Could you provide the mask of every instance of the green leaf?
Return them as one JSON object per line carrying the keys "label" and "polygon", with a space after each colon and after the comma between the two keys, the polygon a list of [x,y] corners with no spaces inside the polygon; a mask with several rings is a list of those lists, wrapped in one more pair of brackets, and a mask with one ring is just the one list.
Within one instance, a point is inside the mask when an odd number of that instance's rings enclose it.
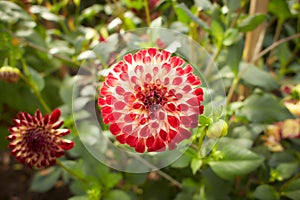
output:
{"label": "green leaf", "polygon": [[221,47],[224,35],[224,30],[221,24],[217,21],[213,20],[211,24],[212,34],[214,37],[216,41],[216,45],[220,48]]}
{"label": "green leaf", "polygon": [[139,10],[143,8],[144,6],[144,1],[142,0],[137,0],[133,1],[129,0],[124,0],[124,4],[125,3],[127,7],[132,8]]}
{"label": "green leaf", "polygon": [[76,80],[74,77],[72,77],[66,76],[61,85],[60,88],[59,92],[60,96],[64,102],[66,104],[70,107],[68,108],[72,108],[72,101],[73,97],[72,95],[76,96],[77,95],[73,94],[73,87]]}
{"label": "green leaf", "polygon": [[278,152],[273,154],[272,154],[268,162],[268,165],[273,168],[274,168],[280,164],[283,163],[292,163],[297,161],[297,158],[289,153],[287,152]]}
{"label": "green leaf", "polygon": [[242,63],[240,66],[240,74],[242,75],[242,79],[246,82],[251,85],[256,86],[269,90],[277,89],[279,86],[278,82],[267,72],[259,68],[254,65],[245,63]]}
{"label": "green leaf", "polygon": [[294,162],[290,163],[280,163],[275,170],[278,172],[279,172],[279,177],[280,175],[281,180],[283,180],[287,179],[291,177],[295,174],[296,174],[299,168],[299,164],[297,162]]}
{"label": "green leaf", "polygon": [[189,17],[202,28],[204,29],[204,30],[209,32],[210,31],[210,27],[202,20],[194,15],[188,8],[184,3],[180,3],[182,4],[177,5],[177,8],[179,8],[183,10],[186,14]]}
{"label": "green leaf", "polygon": [[45,83],[43,77],[34,69],[30,67],[28,67],[28,72],[30,73],[31,79],[38,90],[41,91],[44,89],[45,85]]}
{"label": "green leaf", "polygon": [[281,67],[282,66],[284,66],[288,64],[290,57],[291,59],[292,53],[288,44],[289,43],[284,43],[280,45],[276,48],[276,54],[279,59]]}
{"label": "green leaf", "polygon": [[67,199],[69,200],[89,200],[87,196],[86,195],[83,195],[79,196],[74,196],[70,198]]}
{"label": "green leaf", "polygon": [[145,173],[125,173],[124,176],[125,181],[126,179],[126,184],[139,185],[143,184],[147,179],[147,174]]}
{"label": "green leaf", "polygon": [[259,186],[255,189],[254,194],[253,194],[255,198],[262,200],[280,200],[279,195],[273,187],[269,185],[261,185]]}
{"label": "green leaf", "polygon": [[81,21],[85,19],[89,19],[93,17],[99,13],[99,12],[103,10],[103,6],[98,4],[95,4],[83,10],[82,13],[79,18],[80,20]]}
{"label": "green leaf", "polygon": [[239,30],[243,32],[248,32],[255,29],[258,26],[266,19],[266,15],[264,14],[252,14],[254,15],[250,15],[241,21],[238,25]]}
{"label": "green leaf", "polygon": [[208,117],[204,115],[201,115],[199,118],[199,122],[201,126],[206,126],[210,124],[211,123],[211,119]]}
{"label": "green leaf", "polygon": [[45,192],[51,189],[54,185],[60,176],[61,172],[62,171],[55,168],[56,167],[52,167],[38,172],[34,175],[30,188],[31,191],[41,192]]}
{"label": "green leaf", "polygon": [[237,114],[239,116],[244,116],[249,120],[252,122],[257,123],[271,123],[275,121],[281,121],[293,117],[288,111],[287,109],[282,106],[279,99],[273,95],[271,94],[265,93],[261,94],[255,93],[250,96],[244,101],[244,105]]}
{"label": "green leaf", "polygon": [[291,13],[287,3],[287,1],[281,0],[271,0],[268,5],[268,10],[272,13],[279,18],[279,19],[284,21],[284,20],[289,18],[293,16]]}
{"label": "green leaf", "polygon": [[229,144],[222,149],[223,157],[222,159],[215,161],[211,161],[208,163],[211,167],[214,172],[219,176],[224,179],[232,179],[236,177],[237,176],[241,176],[246,174],[249,173],[257,168],[263,162],[263,158],[262,157],[247,149],[240,146],[234,146],[230,144]]}
{"label": "green leaf", "polygon": [[242,58],[243,46],[243,42],[241,41],[239,42],[234,44],[228,47],[227,52],[226,62],[227,64],[230,68],[234,74],[236,76],[237,76],[239,69],[240,62]]}
{"label": "green leaf", "polygon": [[194,1],[196,6],[202,10],[210,10],[212,6],[212,3],[208,0],[196,0]]}
{"label": "green leaf", "polygon": [[297,179],[288,184],[288,186],[286,187],[282,193],[282,195],[287,197],[293,200],[299,200],[300,192],[300,178]]}
{"label": "green leaf", "polygon": [[104,198],[104,200],[121,200],[119,199],[124,200],[131,200],[129,195],[123,191],[121,190],[111,190]]}
{"label": "green leaf", "polygon": [[193,158],[190,165],[192,170],[192,173],[195,174],[196,174],[196,173],[201,167],[203,163],[202,159],[194,158]]}
{"label": "green leaf", "polygon": [[203,176],[202,183],[205,187],[205,196],[207,199],[214,200],[225,200],[232,199],[228,197],[228,195],[233,187],[233,182],[222,179],[218,176],[209,168],[201,170],[201,175]]}
{"label": "green leaf", "polygon": [[227,29],[224,35],[223,45],[226,46],[230,46],[242,39],[242,35],[241,32],[240,34],[238,30],[233,28],[228,28],[230,29]]}
{"label": "green leaf", "polygon": [[200,188],[199,183],[196,182],[190,178],[184,178],[182,182],[182,191],[176,195],[176,196],[175,200],[182,200],[193,199],[193,196],[195,192]]}
{"label": "green leaf", "polygon": [[118,184],[122,179],[122,175],[119,173],[110,173],[106,175],[105,178],[106,181],[104,182],[106,187],[108,188],[112,188]]}
{"label": "green leaf", "polygon": [[0,4],[0,21],[1,21],[12,24],[17,22],[20,20],[28,20],[32,19],[30,17],[21,7],[14,3],[9,1],[1,1]]}
{"label": "green leaf", "polygon": [[178,21],[182,22],[186,24],[189,24],[191,22],[191,18],[187,15],[186,11],[185,11],[176,5],[175,7],[174,5],[174,10],[177,16],[178,20]]}
{"label": "green leaf", "polygon": [[36,5],[34,5],[30,7],[30,12],[35,13],[33,14],[38,14],[44,19],[49,21],[58,22],[61,20],[61,16],[55,14],[51,12],[50,11],[47,7]]}
{"label": "green leaf", "polygon": [[225,5],[227,6],[230,12],[234,12],[235,11],[239,8],[240,8],[241,4],[241,1],[239,0],[224,0]]}
{"label": "green leaf", "polygon": [[188,166],[191,160],[192,159],[188,156],[184,154],[182,156],[173,163],[172,163],[171,167],[176,168],[184,168]]}

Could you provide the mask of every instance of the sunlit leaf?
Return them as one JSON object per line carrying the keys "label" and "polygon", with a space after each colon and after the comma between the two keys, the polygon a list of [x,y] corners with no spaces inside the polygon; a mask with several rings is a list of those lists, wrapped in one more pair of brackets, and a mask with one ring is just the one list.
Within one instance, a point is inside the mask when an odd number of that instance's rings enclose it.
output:
{"label": "sunlit leaf", "polygon": [[223,148],[222,149],[223,158],[219,160],[215,161],[211,161],[208,163],[216,174],[222,178],[227,179],[232,179],[238,176],[241,176],[246,174],[256,169],[262,163],[264,159],[260,156],[249,150],[240,146],[238,146],[229,144]]}
{"label": "sunlit leaf", "polygon": [[250,15],[241,21],[238,25],[239,30],[243,32],[247,32],[253,30],[259,25],[266,19],[266,15],[262,14],[252,14],[254,15]]}
{"label": "sunlit leaf", "polygon": [[253,194],[255,198],[259,199],[260,200],[279,200],[279,195],[277,191],[272,186],[268,185],[262,185],[258,186],[255,190]]}

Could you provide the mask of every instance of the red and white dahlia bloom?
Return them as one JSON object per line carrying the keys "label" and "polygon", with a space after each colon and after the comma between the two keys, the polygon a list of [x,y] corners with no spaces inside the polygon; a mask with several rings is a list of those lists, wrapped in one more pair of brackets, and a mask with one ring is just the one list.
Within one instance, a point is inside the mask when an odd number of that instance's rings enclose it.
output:
{"label": "red and white dahlia bloom", "polygon": [[38,168],[42,167],[51,166],[56,163],[56,158],[64,155],[65,150],[69,150],[74,146],[74,142],[60,137],[70,134],[70,129],[58,129],[63,125],[63,120],[58,120],[61,114],[59,109],[55,109],[50,116],[47,114],[43,117],[40,111],[38,109],[33,117],[25,112],[20,112],[17,117],[17,118],[13,120],[15,125],[8,130],[12,133],[6,138],[10,141],[9,148],[11,148],[11,154],[16,157],[16,159],[30,167],[34,166]]}
{"label": "red and white dahlia bloom", "polygon": [[175,149],[178,143],[191,136],[191,129],[198,126],[198,116],[203,113],[203,105],[200,104],[203,100],[203,90],[198,86],[202,83],[199,78],[193,74],[193,68],[181,58],[176,56],[172,56],[170,52],[153,48],[145,50],[141,50],[132,55],[130,53],[124,56],[122,61],[113,66],[111,71],[106,78],[100,90],[100,96],[98,99],[98,104],[101,108],[104,124],[110,124],[109,130],[121,144],[127,144],[132,147],[139,153],[147,152],[170,150]]}

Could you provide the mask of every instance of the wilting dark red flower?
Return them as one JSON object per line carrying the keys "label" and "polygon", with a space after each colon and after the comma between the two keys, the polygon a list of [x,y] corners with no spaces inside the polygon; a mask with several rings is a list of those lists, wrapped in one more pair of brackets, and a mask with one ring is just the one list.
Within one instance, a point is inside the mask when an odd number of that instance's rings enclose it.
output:
{"label": "wilting dark red flower", "polygon": [[17,117],[14,121],[15,126],[8,129],[12,133],[6,138],[10,141],[9,148],[11,148],[11,154],[16,157],[16,159],[30,167],[34,166],[38,168],[43,167],[54,165],[56,162],[56,158],[64,155],[65,151],[70,149],[74,146],[74,142],[60,137],[70,134],[70,129],[59,129],[63,124],[63,120],[59,120],[60,114],[61,116],[60,110],[56,109],[49,115],[47,113],[44,117],[38,109],[33,117],[25,112],[20,112]]}
{"label": "wilting dark red flower", "polygon": [[198,117],[203,111],[203,107],[201,103],[203,100],[203,90],[198,87],[201,83],[198,77],[193,74],[193,68],[182,59],[176,56],[171,56],[170,52],[163,50],[158,50],[154,48],[145,50],[141,50],[134,54],[128,54],[124,56],[122,61],[113,66],[111,71],[106,78],[100,90],[100,97],[97,102],[101,108],[104,123],[110,124],[109,129],[119,142],[134,147],[137,152],[164,151],[167,146],[169,150],[175,149],[179,142],[191,136],[191,129],[198,126]]}

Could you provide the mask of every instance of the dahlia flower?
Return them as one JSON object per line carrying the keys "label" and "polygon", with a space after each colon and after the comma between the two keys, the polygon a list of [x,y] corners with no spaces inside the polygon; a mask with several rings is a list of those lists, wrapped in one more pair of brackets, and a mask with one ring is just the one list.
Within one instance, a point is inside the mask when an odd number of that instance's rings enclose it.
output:
{"label": "dahlia flower", "polygon": [[34,166],[38,168],[43,167],[54,165],[56,162],[56,158],[64,155],[64,151],[70,149],[74,146],[74,142],[66,139],[60,138],[70,133],[70,129],[58,129],[63,125],[63,120],[59,120],[60,114],[61,116],[60,110],[56,109],[49,115],[47,113],[44,117],[38,109],[33,117],[25,112],[20,112],[17,116],[13,121],[15,125],[8,130],[12,133],[6,138],[10,141],[9,148],[11,148],[11,155],[15,156],[18,161],[25,164],[30,167]]}
{"label": "dahlia flower", "polygon": [[176,56],[172,56],[170,52],[153,48],[145,50],[141,50],[132,55],[131,53],[124,56],[122,60],[113,66],[100,89],[100,96],[98,99],[98,104],[101,108],[104,124],[110,124],[109,130],[121,144],[127,144],[132,147],[135,148],[136,152],[142,153],[146,151],[151,152],[163,151],[167,149],[172,150],[176,148],[178,143],[191,136],[191,129],[198,126],[198,118],[199,114],[203,113],[203,105],[200,104],[203,100],[203,90],[198,86],[202,83],[199,78],[193,74],[193,68],[181,58]]}

